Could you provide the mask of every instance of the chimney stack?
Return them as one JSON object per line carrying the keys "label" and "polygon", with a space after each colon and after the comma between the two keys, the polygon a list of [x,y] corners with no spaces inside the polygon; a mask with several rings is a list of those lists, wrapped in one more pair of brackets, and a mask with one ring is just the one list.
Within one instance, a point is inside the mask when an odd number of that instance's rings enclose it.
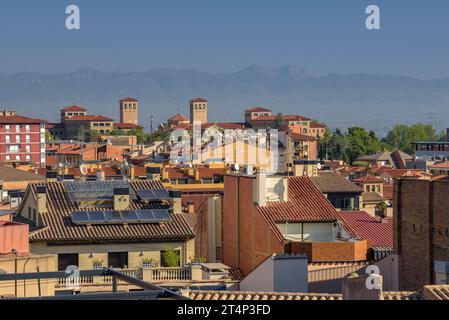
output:
{"label": "chimney stack", "polygon": [[47,171],[46,174],[46,181],[49,182],[56,182],[57,180],[57,172],[53,171]]}
{"label": "chimney stack", "polygon": [[129,188],[114,188],[114,197],[113,195],[114,200],[113,209],[116,210],[127,210],[129,207],[130,203]]}
{"label": "chimney stack", "polygon": [[169,193],[170,203],[173,208],[173,213],[182,213],[182,208],[181,191],[173,190],[169,190]]}
{"label": "chimney stack", "polygon": [[153,181],[160,181],[161,179],[161,169],[160,167],[156,167],[150,166],[151,167],[146,167],[146,175],[148,180]]}
{"label": "chimney stack", "polygon": [[37,194],[37,211],[39,214],[42,213],[46,213],[47,211],[47,205],[46,186],[44,185],[40,185],[42,186],[37,186],[36,190]]}
{"label": "chimney stack", "polygon": [[293,168],[294,176],[306,176],[310,177],[317,176],[318,174],[318,162],[314,160],[294,160],[293,164]]}
{"label": "chimney stack", "polygon": [[361,274],[354,272],[343,278],[342,287],[343,300],[384,300],[383,296],[382,285],[382,276],[374,274]]}

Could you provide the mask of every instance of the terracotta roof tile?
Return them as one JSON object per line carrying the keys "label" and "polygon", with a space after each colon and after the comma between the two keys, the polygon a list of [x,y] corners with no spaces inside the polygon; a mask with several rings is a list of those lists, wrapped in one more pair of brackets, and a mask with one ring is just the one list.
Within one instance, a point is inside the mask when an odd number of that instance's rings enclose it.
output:
{"label": "terracotta roof tile", "polygon": [[326,193],[342,193],[349,192],[362,193],[363,189],[357,185],[348,180],[341,175],[333,172],[319,172],[317,176],[311,178],[312,182],[319,188],[321,192]]}
{"label": "terracotta roof tile", "polygon": [[73,111],[77,112],[75,111],[83,112],[87,111],[86,109],[77,105],[71,105],[73,106],[68,106],[60,110],[60,111],[64,112],[69,111]]}
{"label": "terracotta roof tile", "polygon": [[339,220],[341,221],[344,228],[351,236],[363,240],[370,240],[372,247],[384,247],[393,248],[393,219],[387,217],[383,222],[379,219],[372,216],[364,211],[342,211],[338,212]]}
{"label": "terracotta roof tile", "polygon": [[280,202],[268,201],[266,206],[257,206],[259,211],[270,226],[272,230],[279,240],[283,240],[283,236],[275,224],[289,222],[314,222],[323,221],[327,222],[336,221],[338,218],[336,210],[315,185],[309,177],[290,177],[288,180],[288,201],[284,202]]}
{"label": "terracotta roof tile", "polygon": [[40,124],[45,123],[48,121],[41,119],[33,118],[29,118],[24,116],[16,115],[12,116],[0,116],[0,123],[3,124]]}
{"label": "terracotta roof tile", "polygon": [[256,107],[251,107],[245,110],[246,113],[259,112],[271,112],[272,110],[262,107],[258,106],[254,106]]}
{"label": "terracotta roof tile", "polygon": [[114,121],[111,118],[100,115],[83,115],[79,116],[75,116],[67,118],[65,118],[65,121]]}
{"label": "terracotta roof tile", "polygon": [[365,175],[365,176],[351,180],[354,182],[361,183],[382,183],[385,181],[381,178],[368,175]]}
{"label": "terracotta roof tile", "polygon": [[120,98],[120,102],[138,102],[138,100],[134,98],[130,97],[126,97],[121,99]]}
{"label": "terracotta roof tile", "polygon": [[200,97],[195,98],[190,100],[191,104],[193,102],[207,102],[209,101],[205,99]]}
{"label": "terracotta roof tile", "polygon": [[[171,220],[162,224],[130,224],[126,226],[122,225],[97,225],[87,226],[74,224],[70,218],[70,213],[79,209],[77,204],[70,201],[65,189],[63,182],[46,182],[47,206],[49,212],[42,214],[43,223],[44,227],[30,235],[30,242],[43,241],[68,241],[123,240],[157,240],[176,239],[180,240],[191,239],[194,235],[192,230],[185,219],[181,214],[170,214]],[[162,183],[158,182],[144,181],[130,181],[131,186],[134,190],[141,189],[163,189]],[[137,200],[130,200],[130,209],[155,208],[161,208],[165,205],[158,203],[154,203],[147,205]],[[33,183],[28,186],[27,195],[36,198],[36,187],[44,183]],[[91,207],[93,208],[83,208],[83,210],[111,210],[107,208]]]}

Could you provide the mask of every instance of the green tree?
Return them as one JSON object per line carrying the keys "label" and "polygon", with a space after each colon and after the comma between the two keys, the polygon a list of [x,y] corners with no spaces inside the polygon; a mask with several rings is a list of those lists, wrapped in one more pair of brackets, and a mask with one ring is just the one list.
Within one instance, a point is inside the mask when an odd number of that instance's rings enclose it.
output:
{"label": "green tree", "polygon": [[170,249],[161,252],[161,265],[164,267],[179,267],[180,265],[180,253],[181,252]]}
{"label": "green tree", "polygon": [[50,141],[54,140],[54,136],[48,131],[46,131],[45,134],[45,139],[46,141]]}
{"label": "green tree", "polygon": [[372,154],[379,152],[387,148],[388,146],[377,139],[376,135],[373,131],[367,132],[364,128],[358,127],[352,127],[348,129],[346,137],[348,144],[347,155],[348,153],[348,159],[350,163],[354,162],[357,158],[365,155]]}
{"label": "green tree", "polygon": [[282,116],[282,113],[278,113],[275,119],[274,126],[275,129],[279,129],[285,125],[285,122]]}
{"label": "green tree", "polygon": [[414,154],[415,150],[412,143],[420,141],[437,141],[444,137],[444,133],[437,134],[433,126],[420,123],[418,123],[410,126],[402,124],[395,125],[388,133],[387,136],[382,140],[387,144],[391,146],[392,148],[400,150],[410,154]]}

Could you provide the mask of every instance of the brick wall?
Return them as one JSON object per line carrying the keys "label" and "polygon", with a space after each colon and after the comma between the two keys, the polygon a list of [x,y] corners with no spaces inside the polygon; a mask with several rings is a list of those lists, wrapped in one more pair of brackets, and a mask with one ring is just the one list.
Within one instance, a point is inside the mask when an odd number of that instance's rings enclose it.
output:
{"label": "brick wall", "polygon": [[349,242],[330,242],[310,243],[292,242],[288,249],[292,253],[306,253],[309,258],[309,262],[341,261],[366,261],[368,258],[368,250],[370,246],[369,242],[366,240],[361,241]]}
{"label": "brick wall", "polygon": [[223,203],[222,231],[223,263],[230,266],[239,268],[245,276],[246,275],[273,253],[283,253],[283,246],[277,239],[267,224],[258,211],[253,199],[253,193],[254,177],[242,177],[226,175]]}
{"label": "brick wall", "polygon": [[416,290],[424,285],[434,283],[433,261],[449,259],[449,205],[447,198],[449,191],[449,181],[431,181],[411,179],[396,180],[394,185],[395,203],[394,208],[395,252],[400,255],[400,288],[406,290]]}

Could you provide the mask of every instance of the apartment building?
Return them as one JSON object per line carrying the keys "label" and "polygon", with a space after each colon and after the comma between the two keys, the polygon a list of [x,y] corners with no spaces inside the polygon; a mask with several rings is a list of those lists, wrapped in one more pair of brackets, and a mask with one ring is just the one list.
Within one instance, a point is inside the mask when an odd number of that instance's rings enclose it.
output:
{"label": "apartment building", "polygon": [[167,192],[160,182],[140,181],[127,182],[123,180],[116,181],[83,181],[34,183],[30,184],[18,212],[18,218],[28,223],[33,230],[30,235],[30,251],[35,254],[57,254],[58,270],[63,270],[70,265],[75,265],[82,269],[89,269],[102,267],[127,268],[138,268],[149,261],[154,265],[165,267],[164,252],[171,251],[178,256],[178,267],[188,263],[194,255],[194,234],[181,212],[181,194],[175,191]]}
{"label": "apartment building", "polygon": [[339,261],[366,261],[369,245],[366,240],[357,240],[351,241],[342,236],[344,232],[340,229],[337,211],[314,184],[309,177],[301,176],[290,177],[280,176],[269,176],[262,174],[252,175],[225,175],[225,188],[223,200],[222,225],[222,249],[223,263],[232,267],[237,267],[246,275],[268,257],[275,253],[301,253],[306,254],[310,262]]}
{"label": "apartment building", "polygon": [[5,163],[32,163],[39,167],[45,167],[45,120],[29,118],[24,116],[16,115],[14,111],[6,110],[0,112],[0,162]]}

